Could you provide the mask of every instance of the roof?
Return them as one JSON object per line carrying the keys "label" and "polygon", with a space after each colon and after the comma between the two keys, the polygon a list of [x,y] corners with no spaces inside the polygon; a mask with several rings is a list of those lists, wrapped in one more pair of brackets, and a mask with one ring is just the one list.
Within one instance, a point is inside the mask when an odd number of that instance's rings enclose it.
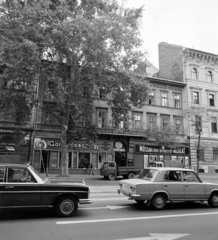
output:
{"label": "roof", "polygon": [[160,171],[167,170],[181,171],[182,170],[189,171],[193,172],[195,170],[183,168],[168,167],[167,167],[149,167],[145,169],[155,169]]}

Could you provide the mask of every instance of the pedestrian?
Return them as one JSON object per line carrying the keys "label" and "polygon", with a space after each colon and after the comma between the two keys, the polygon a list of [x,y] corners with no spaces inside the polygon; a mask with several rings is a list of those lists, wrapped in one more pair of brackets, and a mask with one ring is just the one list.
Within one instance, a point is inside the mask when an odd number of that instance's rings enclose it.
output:
{"label": "pedestrian", "polygon": [[92,173],[93,176],[94,174],[94,168],[91,162],[89,166],[90,170],[88,175],[90,175]]}

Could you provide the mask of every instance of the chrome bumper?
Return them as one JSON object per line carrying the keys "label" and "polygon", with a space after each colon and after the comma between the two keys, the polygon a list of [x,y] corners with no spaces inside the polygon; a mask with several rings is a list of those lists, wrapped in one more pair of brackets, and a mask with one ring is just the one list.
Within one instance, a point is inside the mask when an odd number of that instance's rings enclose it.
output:
{"label": "chrome bumper", "polygon": [[91,199],[79,199],[79,204],[91,204],[92,203]]}
{"label": "chrome bumper", "polygon": [[121,188],[120,190],[119,188],[117,191],[120,196],[121,192],[122,194],[128,196],[130,200],[136,199],[141,197],[141,195],[132,193],[127,194],[129,193],[122,192]]}

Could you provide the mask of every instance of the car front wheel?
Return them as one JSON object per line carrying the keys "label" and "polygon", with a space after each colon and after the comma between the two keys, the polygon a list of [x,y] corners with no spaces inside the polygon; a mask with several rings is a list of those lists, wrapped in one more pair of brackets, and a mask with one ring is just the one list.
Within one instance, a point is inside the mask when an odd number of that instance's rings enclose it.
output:
{"label": "car front wheel", "polygon": [[209,206],[214,208],[218,207],[218,192],[214,192],[216,193],[212,193],[208,201],[208,204],[211,205]]}
{"label": "car front wheel", "polygon": [[78,203],[76,199],[74,197],[70,196],[64,196],[59,199],[58,200],[55,206],[56,212],[58,216],[63,217],[69,217],[73,216],[76,212],[78,208]]}
{"label": "car front wheel", "polygon": [[166,204],[166,197],[162,194],[157,194],[152,198],[151,203],[152,208],[159,210],[161,210],[165,208]]}

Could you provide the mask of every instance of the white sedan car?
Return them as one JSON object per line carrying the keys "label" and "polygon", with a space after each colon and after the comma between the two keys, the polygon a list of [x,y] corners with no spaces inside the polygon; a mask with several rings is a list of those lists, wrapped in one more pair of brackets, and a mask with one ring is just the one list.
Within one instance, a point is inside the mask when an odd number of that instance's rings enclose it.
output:
{"label": "white sedan car", "polygon": [[155,209],[159,209],[160,210],[165,208],[167,202],[180,201],[207,201],[211,207],[218,207],[218,184],[213,183],[209,183],[203,182],[193,170],[180,168],[170,168],[162,167],[158,168],[154,167],[155,168],[147,168],[142,171],[136,178],[127,180],[121,180],[119,183],[120,188],[118,190],[118,194],[122,194],[129,197],[130,200],[134,200],[138,203],[144,203],[145,201]]}

